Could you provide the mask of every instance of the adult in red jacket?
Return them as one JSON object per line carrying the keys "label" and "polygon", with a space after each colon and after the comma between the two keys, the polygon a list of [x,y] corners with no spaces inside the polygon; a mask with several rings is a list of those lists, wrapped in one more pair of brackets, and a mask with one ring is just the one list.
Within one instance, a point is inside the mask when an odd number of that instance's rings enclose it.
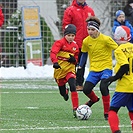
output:
{"label": "adult in red jacket", "polygon": [[[83,39],[88,36],[87,27],[86,19],[90,16],[95,16],[95,14],[92,8],[87,5],[86,0],[73,0],[72,4],[64,11],[63,22],[62,21],[63,26],[63,30],[65,26],[69,24],[74,24],[76,27],[77,31],[75,39],[76,43],[78,44],[80,53],[79,52],[78,62],[80,62],[80,58],[82,53],[81,51],[82,43]],[[77,90],[81,90],[83,89],[84,75],[85,67],[85,63],[83,68],[82,66],[82,69],[77,69],[76,78],[76,85]]]}
{"label": "adult in red jacket", "polygon": [[4,21],[4,16],[2,12],[2,5],[0,3],[0,27],[3,25]]}

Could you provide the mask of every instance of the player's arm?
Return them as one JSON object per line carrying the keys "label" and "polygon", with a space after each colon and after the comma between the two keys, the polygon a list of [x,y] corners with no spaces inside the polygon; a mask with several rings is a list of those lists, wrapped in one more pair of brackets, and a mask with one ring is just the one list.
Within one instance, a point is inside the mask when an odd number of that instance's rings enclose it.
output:
{"label": "player's arm", "polygon": [[62,46],[62,44],[58,41],[56,42],[52,45],[52,47],[50,52],[50,56],[51,60],[53,63],[58,62],[57,55],[60,50]]}
{"label": "player's arm", "polygon": [[59,64],[58,63],[57,55],[61,48],[62,44],[57,41],[58,42],[55,42],[52,46],[50,53],[50,57],[52,62],[53,62],[53,68],[57,69],[60,68],[61,68]]}
{"label": "player's arm", "polygon": [[80,59],[79,67],[77,68],[81,69],[87,60],[88,54],[87,52],[83,52]]}
{"label": "player's arm", "polygon": [[112,82],[122,78],[123,75],[128,73],[129,69],[129,64],[124,64],[124,66],[123,64],[115,75],[110,77],[107,79],[105,79],[105,82],[109,82],[108,83],[109,86]]}

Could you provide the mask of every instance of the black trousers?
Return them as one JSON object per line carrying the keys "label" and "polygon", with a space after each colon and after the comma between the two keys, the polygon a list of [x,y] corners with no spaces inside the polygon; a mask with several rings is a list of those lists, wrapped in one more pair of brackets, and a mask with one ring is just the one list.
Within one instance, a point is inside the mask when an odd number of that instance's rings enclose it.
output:
{"label": "black trousers", "polygon": [[[85,63],[81,69],[79,69],[81,70],[77,69],[76,76],[76,86],[79,86],[77,85],[82,86],[83,86],[84,80],[84,75],[85,71],[86,61]],[[82,53],[80,48],[79,50],[80,52],[79,53],[78,60],[78,64],[77,64],[78,66],[81,58]]]}

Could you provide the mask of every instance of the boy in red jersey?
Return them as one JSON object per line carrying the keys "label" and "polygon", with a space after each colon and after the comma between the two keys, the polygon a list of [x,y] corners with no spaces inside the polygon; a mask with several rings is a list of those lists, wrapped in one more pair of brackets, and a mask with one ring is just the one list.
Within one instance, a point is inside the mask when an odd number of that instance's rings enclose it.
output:
{"label": "boy in red jersey", "polygon": [[118,80],[117,81],[115,92],[112,98],[110,105],[109,115],[108,120],[112,133],[121,133],[121,131],[119,129],[119,118],[117,114],[120,108],[122,107],[126,107],[128,110],[128,114],[131,121],[132,129],[133,131],[133,44],[129,42],[131,38],[130,30],[128,27],[124,26],[118,26],[115,31],[114,36],[114,38],[119,45],[119,47],[114,51],[115,57],[117,62],[114,69],[116,73],[114,76],[112,76],[105,80],[108,84],[109,85],[114,81]]}
{"label": "boy in red jersey", "polygon": [[74,117],[76,117],[76,113],[75,113],[79,103],[78,98],[78,94],[76,90],[76,82],[75,78],[76,78],[75,66],[77,62],[78,58],[79,50],[78,46],[74,40],[76,33],[76,29],[75,25],[71,24],[70,24],[66,26],[64,32],[64,37],[61,39],[55,42],[54,43],[51,49],[50,56],[51,60],[53,63],[54,73],[54,77],[57,83],[59,88],[60,94],[64,99],[66,102],[69,98],[68,94],[68,90],[66,88],[67,81],[70,87],[71,95],[71,99],[72,103],[73,113]]}

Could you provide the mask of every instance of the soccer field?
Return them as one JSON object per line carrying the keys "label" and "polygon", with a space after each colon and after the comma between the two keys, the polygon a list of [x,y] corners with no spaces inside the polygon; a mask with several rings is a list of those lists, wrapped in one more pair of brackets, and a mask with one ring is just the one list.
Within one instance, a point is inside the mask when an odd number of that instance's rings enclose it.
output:
{"label": "soccer field", "polygon": [[[94,105],[93,104],[92,110],[92,114],[89,120],[79,120],[73,117],[71,103],[70,98],[66,103],[60,95],[56,83],[51,79],[29,79],[25,80],[2,80],[1,83],[1,110],[0,125],[1,123],[0,133],[111,133],[108,122],[104,120],[103,113],[103,108],[102,104],[101,95],[99,91],[96,86],[95,93],[100,97],[100,101]],[[121,108],[119,112],[120,122],[120,128],[123,133],[131,133],[131,128],[130,121],[128,116],[126,108]],[[82,92],[78,92],[79,96],[79,104],[84,104],[88,99]],[[110,92],[112,96],[113,92],[114,84],[109,87],[111,88]]]}

